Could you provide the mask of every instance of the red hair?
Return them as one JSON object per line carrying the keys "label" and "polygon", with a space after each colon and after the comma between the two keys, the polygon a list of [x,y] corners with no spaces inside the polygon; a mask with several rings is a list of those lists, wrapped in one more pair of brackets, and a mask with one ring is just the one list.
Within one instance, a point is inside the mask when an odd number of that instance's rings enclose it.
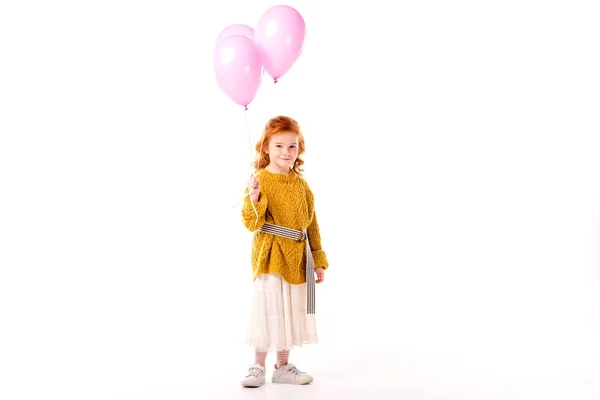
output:
{"label": "red hair", "polygon": [[301,175],[303,171],[302,167],[304,163],[301,157],[305,149],[304,137],[297,121],[287,116],[278,116],[269,120],[266,125],[261,140],[256,145],[256,152],[258,153],[254,164],[255,169],[258,170],[266,167],[270,162],[269,155],[264,151],[268,150],[268,145],[272,137],[287,132],[298,134],[298,156],[294,163],[292,168],[297,174]]}

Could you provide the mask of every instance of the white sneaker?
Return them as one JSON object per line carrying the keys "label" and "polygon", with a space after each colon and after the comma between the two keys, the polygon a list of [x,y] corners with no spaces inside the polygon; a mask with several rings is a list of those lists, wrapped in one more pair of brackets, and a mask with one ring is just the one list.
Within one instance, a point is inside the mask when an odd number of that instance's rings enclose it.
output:
{"label": "white sneaker", "polygon": [[265,367],[255,364],[248,369],[248,373],[246,377],[241,381],[242,386],[247,387],[259,387],[265,383]]}
{"label": "white sneaker", "polygon": [[273,383],[294,384],[302,385],[310,383],[313,381],[313,377],[305,373],[300,371],[292,364],[289,363],[279,367],[279,369],[276,365],[273,373],[272,380]]}

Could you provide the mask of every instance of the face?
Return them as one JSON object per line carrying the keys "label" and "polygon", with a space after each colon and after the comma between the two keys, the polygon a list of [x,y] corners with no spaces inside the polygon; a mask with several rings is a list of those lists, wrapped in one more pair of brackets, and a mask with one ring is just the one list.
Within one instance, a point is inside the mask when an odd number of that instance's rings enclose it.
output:
{"label": "face", "polygon": [[298,155],[298,135],[292,132],[285,132],[272,137],[269,143],[267,152],[270,160],[269,169],[270,169],[276,172],[285,173],[289,172],[295,161]]}

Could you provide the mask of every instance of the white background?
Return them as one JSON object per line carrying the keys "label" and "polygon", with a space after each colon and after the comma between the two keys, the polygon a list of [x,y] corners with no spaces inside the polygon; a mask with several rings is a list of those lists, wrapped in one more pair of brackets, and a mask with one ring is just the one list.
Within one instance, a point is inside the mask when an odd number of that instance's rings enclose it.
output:
{"label": "white background", "polygon": [[243,344],[251,283],[249,263],[250,236],[241,223],[238,204],[248,175],[248,133],[257,141],[266,119],[281,113],[298,119],[306,136],[306,176],[315,193],[323,243],[331,264],[324,284],[318,287],[318,319],[321,343],[291,353],[303,369],[331,378],[354,373],[350,387],[377,387],[377,382],[360,378],[377,366],[386,371],[370,377],[398,382],[397,394],[419,398],[540,398],[599,399],[600,366],[600,277],[597,256],[599,170],[600,28],[593,1],[476,1],[363,2],[299,1],[284,3],[298,8],[308,25],[304,54],[276,86],[267,75],[248,112],[249,131],[241,108],[228,99],[216,84],[212,64],[215,37],[226,26],[237,23],[255,26],[262,13],[275,3],[264,1],[166,1],[3,1],[0,10],[0,390],[2,399],[183,398],[207,385],[237,386],[253,353]]}

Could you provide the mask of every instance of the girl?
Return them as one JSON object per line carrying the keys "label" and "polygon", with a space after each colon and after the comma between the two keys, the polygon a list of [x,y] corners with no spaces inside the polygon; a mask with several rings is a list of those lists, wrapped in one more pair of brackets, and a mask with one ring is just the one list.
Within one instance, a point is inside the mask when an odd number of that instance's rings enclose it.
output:
{"label": "girl", "polygon": [[311,376],[298,370],[288,359],[292,347],[317,342],[314,302],[314,284],[323,282],[328,263],[325,253],[322,249],[318,223],[315,212],[313,194],[302,175],[302,166],[304,162],[300,157],[304,151],[304,138],[297,122],[287,116],[278,116],[267,122],[262,139],[255,145],[258,155],[254,165],[258,172],[249,180],[242,210],[242,220],[247,229],[254,232],[251,256],[254,286],[250,320],[246,343],[255,349],[255,361],[241,385],[248,387],[259,387],[265,383],[265,364],[267,352],[277,352],[277,358],[272,377],[272,383],[306,384],[314,381]]}

